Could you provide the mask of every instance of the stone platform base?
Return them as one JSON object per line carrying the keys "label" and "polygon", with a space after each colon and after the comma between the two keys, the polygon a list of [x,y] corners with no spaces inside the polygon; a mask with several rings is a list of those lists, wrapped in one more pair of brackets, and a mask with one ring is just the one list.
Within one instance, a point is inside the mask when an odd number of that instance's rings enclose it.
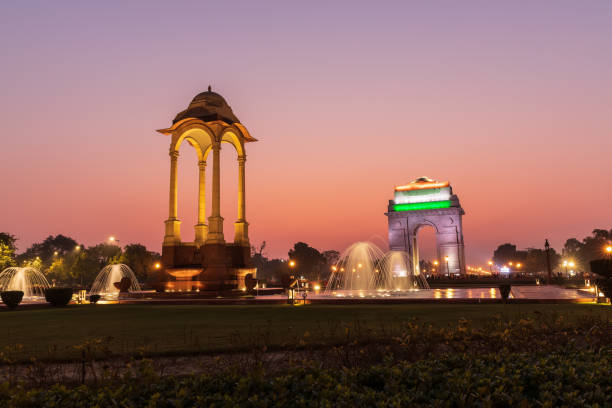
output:
{"label": "stone platform base", "polygon": [[160,273],[157,281],[153,286],[158,293],[185,293],[242,291],[246,290],[245,277],[250,274],[254,279],[256,275],[256,268],[253,268],[250,253],[250,247],[234,244],[206,244],[198,246],[194,243],[181,243],[173,245],[163,245],[162,250],[162,263],[164,268]]}

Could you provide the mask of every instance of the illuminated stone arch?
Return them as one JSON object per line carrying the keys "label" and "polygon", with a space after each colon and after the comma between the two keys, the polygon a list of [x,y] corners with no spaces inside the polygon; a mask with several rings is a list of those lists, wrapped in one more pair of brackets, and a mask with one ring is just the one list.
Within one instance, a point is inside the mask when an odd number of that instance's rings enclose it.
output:
{"label": "illuminated stone arch", "polygon": [[208,226],[206,222],[205,172],[207,156],[215,143],[214,131],[202,121],[197,119],[185,119],[174,124],[171,130],[171,142],[169,152],[171,159],[169,217],[166,223],[166,231],[164,239],[164,245],[176,245],[181,243],[180,222],[178,218],[178,186],[177,182],[178,174],[178,159],[181,145],[186,141],[196,150],[198,160],[199,178],[198,205],[197,223],[194,227],[195,231],[194,244],[199,245],[204,243],[208,234]]}
{"label": "illuminated stone arch", "polygon": [[224,129],[220,137],[221,143],[227,143],[233,146],[237,154],[238,170],[238,196],[237,219],[234,225],[235,230],[234,232],[235,238],[234,242],[249,245],[248,232],[248,224],[246,220],[245,177],[245,170],[246,156],[244,146],[245,141],[251,137],[243,126],[232,125]]}
{"label": "illuminated stone arch", "polygon": [[435,229],[437,257],[439,264],[438,272],[453,274],[465,274],[465,264],[464,243],[462,231],[462,217],[465,213],[459,203],[458,197],[452,193],[452,188],[448,182],[439,182],[423,177],[403,186],[396,187],[394,200],[390,200],[387,214],[388,220],[389,246],[391,250],[398,250],[407,252],[409,256],[413,270],[419,272],[419,251],[417,239],[418,230],[424,226],[431,226]]}

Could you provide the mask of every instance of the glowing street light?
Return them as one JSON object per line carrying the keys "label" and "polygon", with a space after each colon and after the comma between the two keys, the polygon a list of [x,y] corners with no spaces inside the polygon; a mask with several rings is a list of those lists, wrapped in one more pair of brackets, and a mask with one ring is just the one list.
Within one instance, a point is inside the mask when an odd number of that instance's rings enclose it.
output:
{"label": "glowing street light", "polygon": [[494,261],[490,260],[488,262],[490,272],[492,275],[492,270],[493,262]]}
{"label": "glowing street light", "polygon": [[154,264],[154,268],[156,269],[160,269],[161,268],[161,264],[158,262]]}
{"label": "glowing street light", "polygon": [[290,260],[288,264],[289,266],[289,267],[293,268],[297,265],[296,264],[294,260]]}
{"label": "glowing street light", "polygon": [[449,256],[445,256],[444,258],[446,263],[447,269],[447,273],[449,278],[450,278],[449,261]]}
{"label": "glowing street light", "polygon": [[611,255],[612,255],[612,245],[607,245],[604,249],[606,253],[606,254]]}
{"label": "glowing street light", "polygon": [[566,274],[566,276],[570,276],[568,274],[568,267],[572,268],[575,266],[575,262],[570,260],[564,260],[562,264],[565,268]]}
{"label": "glowing street light", "polygon": [[82,246],[78,245],[75,247],[75,251],[80,251],[81,247]]}

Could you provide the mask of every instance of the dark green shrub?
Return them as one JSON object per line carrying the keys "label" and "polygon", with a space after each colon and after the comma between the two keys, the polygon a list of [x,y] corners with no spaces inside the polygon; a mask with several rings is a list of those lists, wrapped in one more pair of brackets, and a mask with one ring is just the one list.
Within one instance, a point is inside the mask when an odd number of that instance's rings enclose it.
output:
{"label": "dark green shrub", "polygon": [[93,294],[89,296],[89,299],[90,303],[95,304],[101,299],[101,295],[95,294]]}
{"label": "dark green shrub", "polygon": [[590,267],[592,272],[605,278],[612,278],[612,259],[599,259],[590,261]]}
{"label": "dark green shrub", "polygon": [[72,297],[73,292],[73,288],[65,288],[56,287],[52,288],[47,288],[45,291],[45,297],[46,301],[50,303],[52,306],[59,307],[66,306],[70,301]]}
{"label": "dark green shrub", "polygon": [[591,271],[596,274],[602,277],[602,278],[596,280],[597,285],[604,294],[604,296],[612,299],[612,259],[600,259],[598,260],[594,260],[590,262]]}
{"label": "dark green shrub", "polygon": [[509,284],[500,284],[499,286],[500,294],[505,304],[509,296],[511,289],[511,285]]}
{"label": "dark green shrub", "polygon": [[[612,395],[609,391],[612,363],[610,355],[584,351],[565,354],[534,355],[529,353],[491,353],[483,355],[471,355],[467,353],[444,355],[439,358],[371,365],[346,369],[324,369],[316,367],[291,367],[284,372],[268,372],[261,369],[245,372],[218,372],[177,376],[158,376],[149,372],[145,366],[136,377],[126,381],[108,381],[101,384],[76,386],[68,384],[41,385],[17,384],[11,386],[5,385],[0,393],[0,405],[7,408],[16,407],[54,406],[65,408],[89,406],[118,406],[117,399],[123,406],[262,406],[277,407],[300,406],[335,406],[354,407],[387,406],[424,407],[467,406],[517,407],[548,406],[573,406],[612,407]],[[472,372],[465,367],[477,367]]]}
{"label": "dark green shrub", "polygon": [[4,291],[0,293],[0,296],[3,303],[10,309],[15,309],[19,305],[23,298],[24,292],[22,291]]}

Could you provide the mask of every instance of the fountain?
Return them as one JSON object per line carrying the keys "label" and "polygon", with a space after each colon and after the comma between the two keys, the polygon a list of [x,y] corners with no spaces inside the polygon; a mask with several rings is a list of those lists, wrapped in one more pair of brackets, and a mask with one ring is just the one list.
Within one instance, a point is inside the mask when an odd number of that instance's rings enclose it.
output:
{"label": "fountain", "polygon": [[38,269],[30,267],[10,267],[3,270],[0,274],[0,291],[12,291],[10,290],[21,291],[24,293],[24,299],[44,298],[44,290],[50,286],[46,278]]}
{"label": "fountain", "polygon": [[332,269],[332,274],[328,282],[325,293],[330,294],[346,293],[350,295],[355,291],[361,296],[376,294],[393,291],[398,292],[412,291],[420,289],[430,289],[424,277],[410,267],[409,257],[407,253],[400,251],[390,251],[385,254],[375,245],[369,242],[357,242],[343,252],[338,262]]}
{"label": "fountain", "polygon": [[129,279],[131,283],[127,291],[134,292],[142,291],[141,290],[140,286],[131,268],[124,264],[115,264],[111,265],[107,265],[100,271],[95,280],[90,291],[90,295],[99,295],[107,297],[117,297],[120,291],[115,283],[121,282],[123,278]]}

